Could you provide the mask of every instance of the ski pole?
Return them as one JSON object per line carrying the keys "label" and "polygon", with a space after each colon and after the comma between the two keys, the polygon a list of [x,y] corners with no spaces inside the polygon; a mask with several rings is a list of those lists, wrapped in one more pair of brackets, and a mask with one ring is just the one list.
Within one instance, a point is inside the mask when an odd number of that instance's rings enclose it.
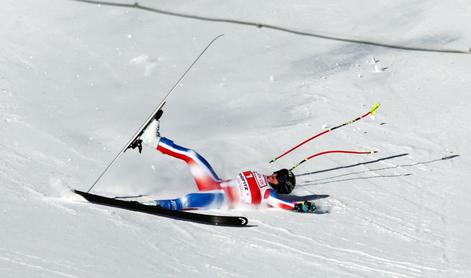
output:
{"label": "ski pole", "polygon": [[292,170],[296,168],[302,164],[303,163],[315,157],[327,154],[335,153],[352,154],[371,154],[379,152],[375,150],[371,151],[357,151],[339,150],[328,150],[330,151],[325,151],[314,154],[308,157],[294,165],[290,170]]}
{"label": "ski pole", "polygon": [[271,160],[269,163],[272,163],[296,149],[308,142],[318,137],[334,130],[353,123],[362,119],[370,115],[374,116],[376,113],[380,105],[379,103],[376,103],[367,113],[352,120],[339,125],[323,131],[317,134],[312,137],[307,139],[280,155]]}

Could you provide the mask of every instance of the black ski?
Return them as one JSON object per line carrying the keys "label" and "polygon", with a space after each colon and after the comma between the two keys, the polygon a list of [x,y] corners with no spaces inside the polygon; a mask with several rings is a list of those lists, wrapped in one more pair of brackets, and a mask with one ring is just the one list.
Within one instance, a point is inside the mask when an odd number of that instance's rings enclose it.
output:
{"label": "black ski", "polygon": [[153,119],[158,120],[162,116],[163,112],[162,108],[165,104],[168,98],[173,92],[180,82],[183,79],[193,66],[212,44],[215,41],[224,35],[219,35],[212,40],[187,69],[180,78],[169,91],[161,101],[152,113],[134,135],[123,150],[123,154],[126,150],[131,148],[134,149],[137,147],[140,154],[142,150],[142,141],[140,137],[144,131]]}
{"label": "black ski", "polygon": [[138,148],[139,152],[143,151],[142,150],[142,142],[140,137],[145,129],[150,123],[154,119],[159,119],[162,115],[162,108],[165,104],[168,98],[190,70],[196,63],[211,45],[219,38],[223,36],[223,34],[216,37],[212,40],[208,44],[199,55],[193,62],[186,70],[161,101],[159,104],[149,116],[147,119],[135,133],[132,137],[115,157],[111,161],[105,168],[92,185],[87,192],[90,192],[91,190],[108,170],[111,166],[124,152],[130,148]]}
{"label": "black ski", "polygon": [[114,207],[151,214],[164,217],[172,218],[178,220],[182,220],[194,222],[211,225],[230,226],[241,227],[247,225],[248,221],[247,217],[237,216],[226,216],[202,214],[183,211],[168,210],[159,206],[146,205],[136,201],[127,201],[101,196],[77,190],[74,190],[74,193],[79,194],[91,203]]}

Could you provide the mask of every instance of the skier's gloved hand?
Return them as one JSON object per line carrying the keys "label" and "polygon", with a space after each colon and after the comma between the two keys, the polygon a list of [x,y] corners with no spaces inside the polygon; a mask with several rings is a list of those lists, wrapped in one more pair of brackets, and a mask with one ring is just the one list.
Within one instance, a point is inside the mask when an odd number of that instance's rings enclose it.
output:
{"label": "skier's gloved hand", "polygon": [[307,201],[303,201],[305,202],[296,203],[294,209],[295,210],[298,212],[307,213],[311,212],[311,213],[316,211],[317,208],[314,202]]}

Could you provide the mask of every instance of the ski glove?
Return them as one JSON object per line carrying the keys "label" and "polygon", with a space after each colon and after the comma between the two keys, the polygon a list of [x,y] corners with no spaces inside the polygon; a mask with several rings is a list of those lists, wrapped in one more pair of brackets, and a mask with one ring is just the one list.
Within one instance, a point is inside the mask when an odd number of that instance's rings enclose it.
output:
{"label": "ski glove", "polygon": [[313,203],[315,202],[305,201],[301,203],[296,203],[294,209],[295,211],[303,213],[311,213],[316,211],[317,209],[316,205]]}

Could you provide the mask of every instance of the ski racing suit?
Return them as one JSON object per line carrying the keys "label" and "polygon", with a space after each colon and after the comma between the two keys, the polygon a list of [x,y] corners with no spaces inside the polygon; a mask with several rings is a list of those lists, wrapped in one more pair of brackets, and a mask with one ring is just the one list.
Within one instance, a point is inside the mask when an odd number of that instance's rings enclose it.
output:
{"label": "ski racing suit", "polygon": [[196,182],[199,192],[188,194],[181,198],[155,201],[155,203],[165,208],[175,210],[220,208],[224,206],[235,206],[239,204],[245,204],[257,206],[267,204],[271,206],[289,210],[294,209],[294,203],[282,199],[269,184],[266,176],[253,171],[246,171],[238,174],[236,178],[229,180],[224,180],[220,179],[206,159],[193,150],[178,145],[168,138],[161,137],[156,149],[162,153],[182,160],[186,162]]}

